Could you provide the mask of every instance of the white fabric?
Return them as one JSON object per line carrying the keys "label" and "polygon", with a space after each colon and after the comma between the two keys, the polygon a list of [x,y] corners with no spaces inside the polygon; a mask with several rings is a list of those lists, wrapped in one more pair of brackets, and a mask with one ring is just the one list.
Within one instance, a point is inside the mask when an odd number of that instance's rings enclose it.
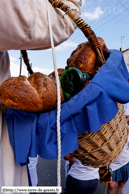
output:
{"label": "white fabric", "polygon": [[29,157],[29,161],[28,166],[30,177],[32,185],[33,186],[37,186],[38,182],[37,169],[38,156],[33,158],[31,157]]}
{"label": "white fabric", "polygon": [[[125,146],[123,151],[119,156],[114,162],[110,164],[110,166],[112,170],[113,171],[118,169],[125,165],[129,162],[129,138],[128,136],[128,141]],[[129,115],[129,103],[126,103],[125,105],[124,103],[125,115]]]}
{"label": "white fabric", "polygon": [[125,115],[129,115],[129,103],[126,103],[125,105],[124,103]]}
{"label": "white fabric", "polygon": [[123,191],[123,194],[129,194],[129,179],[128,179],[122,191]]}
{"label": "white fabric", "polygon": [[116,170],[127,164],[129,161],[129,139],[128,137],[128,141],[125,146],[123,151],[117,159],[112,163],[111,162],[110,168],[111,166],[112,171]]}
{"label": "white fabric", "polygon": [[[12,149],[10,145],[8,134],[7,126],[5,117],[2,114],[2,107],[0,104],[0,188],[3,186],[28,186],[28,179],[27,170],[26,166],[22,167],[18,164],[15,164],[15,158]],[[9,71],[9,66],[10,66],[8,53],[6,51],[4,52],[0,52],[0,84],[6,79],[8,78],[10,74]]]}
{"label": "white fabric", "polygon": [[75,161],[68,172],[68,175],[70,175],[74,178],[78,179],[79,180],[88,180],[99,179],[99,171],[98,173],[99,168],[94,168],[90,166],[86,166],[82,165],[80,161],[76,159]]}
{"label": "white fabric", "polygon": [[[51,43],[50,45],[49,29],[47,13],[47,5],[45,0],[13,0],[9,1],[5,0],[0,0],[0,51],[8,50],[12,49],[17,50],[26,49],[24,50],[31,49],[45,49],[50,48]],[[50,14],[53,33],[54,42],[56,46],[69,38],[70,36],[74,31],[76,27],[75,23],[69,17],[69,16],[62,11],[58,9],[54,9],[50,3],[49,2],[50,10]],[[73,9],[75,9],[79,12],[80,12],[80,8],[82,1],[83,0],[61,0],[63,1]]]}
{"label": "white fabric", "polygon": [[65,167],[65,176],[66,178],[69,170],[69,162],[70,161],[66,160]]}

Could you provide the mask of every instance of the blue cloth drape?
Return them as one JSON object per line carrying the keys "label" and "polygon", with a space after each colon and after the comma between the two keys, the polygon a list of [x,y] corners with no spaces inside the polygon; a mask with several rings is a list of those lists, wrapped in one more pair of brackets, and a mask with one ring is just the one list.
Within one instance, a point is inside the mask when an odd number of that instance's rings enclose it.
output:
{"label": "blue cloth drape", "polygon": [[[60,119],[61,125],[61,157],[62,157],[73,151],[78,148],[78,139],[77,135],[86,131],[93,132],[99,131],[101,125],[106,123],[114,118],[118,110],[116,102],[125,103],[129,102],[129,85],[128,83],[129,75],[121,52],[116,50],[109,50],[110,55],[105,64],[101,67],[97,73],[87,86],[76,95],[67,102],[61,106],[61,115]],[[16,162],[22,165],[27,162],[27,157],[36,157],[37,154],[46,159],[57,159],[57,150],[58,152],[57,144],[56,117],[57,109],[44,113],[33,113],[16,110],[8,108],[6,112],[6,117],[8,128],[10,142],[12,146],[14,152],[16,156]]]}

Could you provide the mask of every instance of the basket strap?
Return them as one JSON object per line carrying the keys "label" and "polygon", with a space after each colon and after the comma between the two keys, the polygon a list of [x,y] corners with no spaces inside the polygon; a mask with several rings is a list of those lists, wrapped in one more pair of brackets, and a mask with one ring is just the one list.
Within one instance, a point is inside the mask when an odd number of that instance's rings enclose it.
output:
{"label": "basket strap", "polygon": [[96,52],[98,55],[100,61],[102,65],[106,62],[101,48],[100,44],[97,39],[96,35],[92,29],[90,27],[80,16],[77,12],[76,10],[70,8],[70,7],[60,0],[49,0],[50,4],[51,3],[53,7],[58,8],[65,12],[75,23],[80,29],[84,34],[88,40],[89,40],[92,45],[93,49],[97,51]]}

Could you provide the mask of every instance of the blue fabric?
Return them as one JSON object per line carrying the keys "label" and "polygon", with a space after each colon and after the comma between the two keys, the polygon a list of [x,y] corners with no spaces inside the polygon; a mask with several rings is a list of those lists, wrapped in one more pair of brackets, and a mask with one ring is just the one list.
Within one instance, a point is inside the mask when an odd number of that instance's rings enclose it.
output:
{"label": "blue fabric", "polygon": [[128,71],[125,64],[122,53],[120,51],[114,50],[110,50],[110,56],[106,62],[104,66],[102,66],[96,75],[92,80],[92,84],[93,82],[104,88],[110,98],[116,102],[125,103],[128,101],[128,84],[127,79],[128,81],[129,77]]}
{"label": "blue fabric", "polygon": [[117,170],[113,171],[113,174],[112,181],[118,181],[116,182],[120,181],[125,182],[128,180],[129,176],[129,163],[127,163],[127,164],[123,166]]}
{"label": "blue fabric", "polygon": [[36,129],[37,119],[37,115],[32,113],[17,110],[16,112],[14,109],[12,109],[8,108],[6,115],[7,127],[8,125],[9,139],[11,144],[14,152],[16,156],[16,163],[21,163],[26,164],[28,159],[28,156],[36,157],[37,156],[36,137]]}
{"label": "blue fabric", "polygon": [[[100,69],[88,85],[76,95],[67,102],[61,106],[61,116],[60,120],[61,124],[61,158],[78,148],[78,139],[77,135],[86,131],[93,132],[99,131],[101,125],[106,123],[114,118],[118,110],[116,102],[125,103],[129,102],[129,86],[128,81],[129,75],[121,52],[116,50],[109,50],[110,55],[106,62]],[[6,116],[9,134],[9,138],[13,149],[16,156],[16,162],[23,164],[27,162],[27,157],[36,157],[37,154],[46,159],[57,159],[57,136],[56,117],[57,109],[44,113],[30,113],[9,108],[6,113]]]}

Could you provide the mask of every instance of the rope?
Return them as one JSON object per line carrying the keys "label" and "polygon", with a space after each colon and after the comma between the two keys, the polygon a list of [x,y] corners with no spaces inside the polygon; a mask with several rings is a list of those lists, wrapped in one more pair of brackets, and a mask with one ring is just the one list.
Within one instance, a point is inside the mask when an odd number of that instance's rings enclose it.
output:
{"label": "rope", "polygon": [[[61,141],[60,126],[60,121],[61,105],[60,89],[60,83],[57,69],[56,62],[55,51],[54,47],[54,43],[52,29],[50,15],[49,11],[49,7],[48,0],[46,0],[47,4],[48,16],[49,27],[50,35],[51,44],[53,59],[54,68],[56,80],[57,86],[57,137],[58,149],[58,153],[57,168],[57,186],[61,186]],[[56,193],[59,194],[61,193]]]}

